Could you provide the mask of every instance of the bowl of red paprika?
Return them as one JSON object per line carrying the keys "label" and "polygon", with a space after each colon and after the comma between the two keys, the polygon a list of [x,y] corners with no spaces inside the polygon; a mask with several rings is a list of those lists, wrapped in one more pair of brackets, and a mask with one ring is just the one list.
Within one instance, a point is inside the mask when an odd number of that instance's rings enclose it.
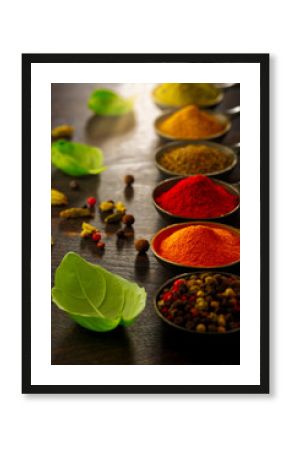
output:
{"label": "bowl of red paprika", "polygon": [[187,177],[174,177],[161,182],[154,188],[152,195],[153,204],[162,217],[171,222],[199,220],[223,220],[234,214],[239,210],[240,202],[239,191],[233,186],[222,181],[199,174]]}
{"label": "bowl of red paprika", "polygon": [[229,335],[239,332],[240,328],[240,276],[225,272],[195,272],[193,273],[185,273],[176,276],[166,281],[159,289],[154,300],[154,305],[155,311],[160,319],[168,325],[178,330],[185,331],[193,334],[214,335]]}
{"label": "bowl of red paprika", "polygon": [[207,270],[222,269],[237,265],[240,261],[240,230],[234,227],[224,224],[207,221],[194,221],[190,222],[175,223],[159,230],[153,237],[151,241],[151,249],[154,255],[160,263],[168,267],[179,269],[196,270]]}

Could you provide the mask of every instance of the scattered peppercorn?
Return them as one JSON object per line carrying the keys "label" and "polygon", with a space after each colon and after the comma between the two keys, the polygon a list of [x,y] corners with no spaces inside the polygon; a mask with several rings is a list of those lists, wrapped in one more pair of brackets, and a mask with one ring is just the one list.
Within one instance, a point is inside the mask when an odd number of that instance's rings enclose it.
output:
{"label": "scattered peppercorn", "polygon": [[80,187],[79,183],[75,180],[71,180],[73,181],[70,181],[69,185],[70,189],[74,190],[78,190]]}
{"label": "scattered peppercorn", "polygon": [[160,312],[166,319],[183,328],[200,333],[224,333],[239,329],[240,325],[240,281],[238,276],[229,274],[213,273],[196,273],[184,278],[179,278],[172,283],[164,288],[157,299],[157,306]]}
{"label": "scattered peppercorn", "polygon": [[140,253],[146,253],[148,250],[150,245],[149,244],[148,240],[144,239],[140,239],[135,241],[135,249]]}
{"label": "scattered peppercorn", "polygon": [[94,197],[88,197],[87,200],[87,206],[90,208],[94,207],[96,203],[96,198]]}
{"label": "scattered peppercorn", "polygon": [[135,181],[134,176],[129,174],[130,175],[126,175],[124,179],[124,181],[126,185],[127,186],[131,186],[134,182]]}
{"label": "scattered peppercorn", "polygon": [[92,233],[92,237],[91,235],[93,241],[98,242],[101,240],[101,233],[100,233],[96,231]]}
{"label": "scattered peppercorn", "polygon": [[125,225],[129,226],[133,225],[133,224],[135,221],[135,219],[133,215],[131,214],[126,214],[122,217],[122,221]]}

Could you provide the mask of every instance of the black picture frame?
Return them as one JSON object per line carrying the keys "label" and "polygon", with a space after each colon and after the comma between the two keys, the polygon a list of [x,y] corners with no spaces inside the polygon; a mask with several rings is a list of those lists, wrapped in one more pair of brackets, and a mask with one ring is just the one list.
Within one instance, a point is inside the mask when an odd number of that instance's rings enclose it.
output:
{"label": "black picture frame", "polygon": [[[220,394],[231,393],[248,394],[269,393],[269,58],[269,54],[22,54],[22,151],[25,156],[22,160],[22,393],[36,393],[117,394],[204,394],[216,393]],[[34,63],[154,63],[260,63],[260,150],[260,183],[260,241],[261,245],[260,302],[260,385],[255,385],[152,385],[133,385],[129,386],[121,385],[31,385],[31,378],[31,66]]]}

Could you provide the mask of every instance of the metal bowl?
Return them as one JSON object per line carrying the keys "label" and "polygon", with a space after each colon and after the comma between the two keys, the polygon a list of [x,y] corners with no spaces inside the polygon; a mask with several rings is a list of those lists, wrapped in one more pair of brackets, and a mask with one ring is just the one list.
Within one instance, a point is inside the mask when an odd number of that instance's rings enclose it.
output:
{"label": "metal bowl", "polygon": [[[153,101],[157,107],[158,107],[162,110],[167,110],[174,111],[184,106],[187,106],[188,104],[192,104],[192,101],[188,103],[181,104],[177,106],[175,105],[170,105],[159,102],[156,98],[155,94],[160,84],[158,84],[152,91],[152,97]],[[202,104],[196,103],[195,104],[202,109],[210,108],[215,106],[219,104],[223,100],[224,96],[223,90],[218,86],[215,83],[214,85],[219,91],[217,97],[207,104],[206,105]]]}
{"label": "metal bowl", "polygon": [[157,245],[160,241],[169,236],[174,232],[180,229],[187,227],[191,225],[203,225],[215,228],[221,228],[226,229],[237,235],[240,235],[240,230],[231,226],[219,223],[208,221],[202,221],[201,220],[188,222],[176,223],[163,228],[156,233],[151,240],[150,246],[153,253],[159,262],[168,267],[174,267],[180,269],[180,268],[192,271],[196,270],[196,269],[205,271],[215,269],[221,269],[234,266],[240,262],[240,259],[224,265],[218,266],[190,266],[175,262],[170,260],[163,257],[159,254],[157,249]]}
{"label": "metal bowl", "polygon": [[218,121],[225,127],[220,132],[212,135],[201,137],[197,139],[187,138],[176,136],[171,136],[166,134],[159,130],[159,125],[177,111],[172,112],[168,112],[158,117],[157,118],[154,123],[154,128],[157,135],[162,138],[171,141],[194,142],[202,140],[202,139],[207,140],[215,139],[220,137],[227,133],[231,128],[231,121],[227,115],[220,113],[216,113],[208,111],[207,110],[207,114],[213,115],[217,121]]}
{"label": "metal bowl", "polygon": [[[154,189],[152,193],[152,197],[153,203],[158,212],[166,219],[170,221],[188,221],[199,220],[212,221],[226,218],[238,211],[241,202],[239,202],[236,207],[227,213],[216,217],[206,218],[200,218],[190,217],[192,218],[177,215],[169,212],[161,207],[155,200],[159,195],[173,187],[177,183],[182,180],[189,177],[184,177],[180,176],[182,177],[177,177],[168,179],[159,183]],[[215,183],[222,186],[233,195],[240,196],[239,192],[236,188],[229,184],[219,180],[213,179]]]}
{"label": "metal bowl", "polygon": [[[237,156],[233,149],[229,147],[213,142],[200,140],[194,141],[188,141],[185,145],[205,145],[217,149],[227,155],[232,158],[232,163],[225,168],[215,172],[203,173],[203,175],[210,176],[217,176],[222,175],[228,173],[234,169],[237,164],[238,160]],[[174,176],[189,176],[194,174],[183,173],[183,174],[171,171],[167,169],[160,163],[160,159],[162,155],[169,152],[174,148],[183,147],[185,144],[181,141],[176,142],[170,142],[160,147],[157,151],[155,155],[155,163],[162,175],[173,177]]]}
{"label": "metal bowl", "polygon": [[215,86],[220,89],[227,89],[235,86],[239,83],[214,83]]}
{"label": "metal bowl", "polygon": [[[174,281],[181,278],[189,278],[193,273],[185,273],[176,276],[166,281],[158,290],[155,296],[154,301],[154,308],[156,313],[160,319],[168,325],[178,330],[182,331],[196,335],[208,336],[209,335],[220,336],[231,335],[240,331],[240,328],[235,328],[237,329],[230,330],[225,333],[211,332],[200,333],[194,330],[189,330],[184,327],[175,324],[164,317],[157,306],[157,302],[163,290],[173,284]],[[218,273],[220,272],[211,272],[215,274],[220,274],[226,276],[230,276],[240,280],[240,278],[238,275],[230,273],[224,272]],[[206,273],[206,271],[197,271],[196,273]]]}

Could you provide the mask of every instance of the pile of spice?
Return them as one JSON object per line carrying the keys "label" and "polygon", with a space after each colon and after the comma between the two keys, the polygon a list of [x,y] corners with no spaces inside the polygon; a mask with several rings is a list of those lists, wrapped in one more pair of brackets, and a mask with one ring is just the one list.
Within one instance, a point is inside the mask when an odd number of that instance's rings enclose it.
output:
{"label": "pile of spice", "polygon": [[157,300],[157,306],[162,315],[168,320],[178,326],[201,333],[209,332],[220,333],[236,330],[240,328],[240,281],[239,277],[227,274],[209,273],[198,273],[192,275],[188,278],[180,278],[176,280],[162,291]]}
{"label": "pile of spice", "polygon": [[159,196],[155,198],[156,203],[162,208],[172,214],[186,218],[201,219],[216,218],[225,215],[234,209],[239,204],[239,197],[229,192],[226,188],[207,177],[203,175],[195,175],[181,180],[168,190],[164,192]]}
{"label": "pile of spice", "polygon": [[221,133],[225,128],[225,124],[223,124],[213,115],[201,110],[196,105],[189,105],[191,106],[186,106],[172,114],[158,125],[159,131],[168,136],[175,139],[202,139]]}
{"label": "pile of spice", "polygon": [[220,96],[220,90],[212,84],[206,83],[164,83],[157,87],[154,92],[154,97],[157,102],[164,105],[169,106],[175,106],[173,107],[184,106],[190,104],[196,104],[200,106],[208,106],[216,103],[217,100]]}
{"label": "pile of spice", "polygon": [[224,227],[208,225],[200,225],[190,225],[176,230],[162,240],[156,243],[155,248],[158,254],[165,259],[182,265],[194,267],[219,267],[239,261],[240,255],[240,239],[239,234],[232,231]]}
{"label": "pile of spice", "polygon": [[224,170],[233,163],[233,156],[225,153],[216,148],[204,145],[197,145],[189,144],[182,147],[177,147],[163,153],[159,158],[158,163],[167,170],[180,175],[193,175],[198,173],[205,174],[213,173]]}

